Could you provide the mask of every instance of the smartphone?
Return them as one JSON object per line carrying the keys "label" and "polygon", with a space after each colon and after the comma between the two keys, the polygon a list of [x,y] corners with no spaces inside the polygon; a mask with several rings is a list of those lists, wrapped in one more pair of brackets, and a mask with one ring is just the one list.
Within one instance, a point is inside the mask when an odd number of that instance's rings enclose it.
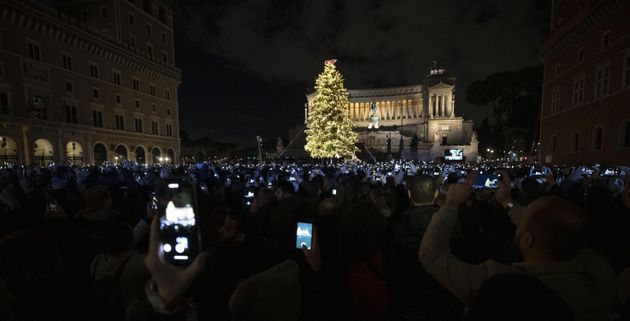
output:
{"label": "smartphone", "polygon": [[531,168],[529,176],[538,177],[542,177],[547,175],[551,173],[551,171],[546,167],[534,167],[532,168]]}
{"label": "smartphone", "polygon": [[337,195],[337,190],[336,189],[332,189],[332,194],[333,196]]}
{"label": "smartphone", "polygon": [[245,207],[249,207],[253,204],[253,200],[255,195],[252,191],[248,191],[247,195],[246,193],[243,200],[243,204]]}
{"label": "smartphone", "polygon": [[619,177],[623,176],[622,172],[619,168],[613,167],[609,167],[600,172],[600,176],[605,177]]}
{"label": "smartphone", "polygon": [[169,179],[158,184],[158,191],[156,196],[158,203],[158,211],[160,219],[160,238],[161,248],[165,261],[173,265],[182,266],[190,265],[199,252],[201,239],[199,232],[198,223],[196,215],[196,197],[194,185],[187,180]]}
{"label": "smartphone", "polygon": [[311,222],[298,222],[296,232],[296,249],[301,249],[305,245],[309,251],[312,247],[313,226]]}
{"label": "smartphone", "polygon": [[500,177],[499,175],[491,174],[481,174],[477,175],[476,180],[473,185],[473,189],[498,189],[499,185]]}

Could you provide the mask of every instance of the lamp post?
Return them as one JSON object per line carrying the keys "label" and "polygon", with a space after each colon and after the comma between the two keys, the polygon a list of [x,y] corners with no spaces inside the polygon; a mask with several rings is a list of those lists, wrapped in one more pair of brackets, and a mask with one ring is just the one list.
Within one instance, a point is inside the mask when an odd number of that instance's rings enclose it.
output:
{"label": "lamp post", "polygon": [[262,163],[262,139],[260,135],[256,136],[257,145],[258,151],[258,159],[259,163]]}

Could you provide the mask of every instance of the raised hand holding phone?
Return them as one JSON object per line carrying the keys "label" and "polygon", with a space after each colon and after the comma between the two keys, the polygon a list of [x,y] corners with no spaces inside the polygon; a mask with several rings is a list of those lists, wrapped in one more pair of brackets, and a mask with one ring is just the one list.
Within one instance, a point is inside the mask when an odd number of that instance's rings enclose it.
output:
{"label": "raised hand holding phone", "polygon": [[509,174],[505,171],[501,171],[502,178],[499,182],[499,187],[496,193],[495,192],[495,197],[500,204],[504,207],[506,207],[513,202],[511,193],[512,189],[511,180]]}
{"label": "raised hand holding phone", "polygon": [[317,237],[316,229],[313,226],[312,231],[311,245],[310,248],[305,244],[301,245],[301,249],[304,254],[306,259],[313,271],[318,271],[321,266],[321,260]]}
{"label": "raised hand holding phone", "polygon": [[154,216],[151,224],[149,250],[147,257],[144,260],[148,270],[151,274],[153,280],[157,286],[157,291],[161,298],[168,302],[177,297],[183,295],[190,286],[195,277],[203,268],[208,257],[208,252],[201,252],[188,267],[178,267],[165,262],[161,246],[159,226],[159,216]]}
{"label": "raised hand holding phone", "polygon": [[477,177],[477,173],[473,171],[466,179],[463,183],[452,184],[449,188],[447,194],[446,201],[446,205],[456,207],[468,200],[473,190],[473,184]]}

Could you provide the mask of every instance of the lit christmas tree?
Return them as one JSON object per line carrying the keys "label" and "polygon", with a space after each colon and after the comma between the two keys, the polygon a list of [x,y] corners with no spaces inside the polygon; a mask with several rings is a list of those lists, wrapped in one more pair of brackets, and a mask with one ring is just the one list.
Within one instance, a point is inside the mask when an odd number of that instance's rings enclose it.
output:
{"label": "lit christmas tree", "polygon": [[309,109],[306,137],[307,142],[305,149],[310,153],[311,157],[318,158],[326,158],[341,157],[348,158],[352,157],[357,150],[355,146],[359,136],[352,129],[352,123],[349,112],[349,107],[348,94],[343,84],[343,76],[336,68],[335,64],[336,60],[326,60],[324,66],[324,70],[317,78],[315,87],[316,91],[315,97],[312,105]]}

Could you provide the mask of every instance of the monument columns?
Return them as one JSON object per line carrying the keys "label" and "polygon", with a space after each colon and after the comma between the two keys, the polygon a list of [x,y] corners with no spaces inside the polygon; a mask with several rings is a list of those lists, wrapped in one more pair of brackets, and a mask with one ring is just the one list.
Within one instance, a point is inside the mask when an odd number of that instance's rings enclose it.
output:
{"label": "monument columns", "polygon": [[444,95],[444,117],[447,117],[450,113],[449,103],[448,99],[448,95]]}

